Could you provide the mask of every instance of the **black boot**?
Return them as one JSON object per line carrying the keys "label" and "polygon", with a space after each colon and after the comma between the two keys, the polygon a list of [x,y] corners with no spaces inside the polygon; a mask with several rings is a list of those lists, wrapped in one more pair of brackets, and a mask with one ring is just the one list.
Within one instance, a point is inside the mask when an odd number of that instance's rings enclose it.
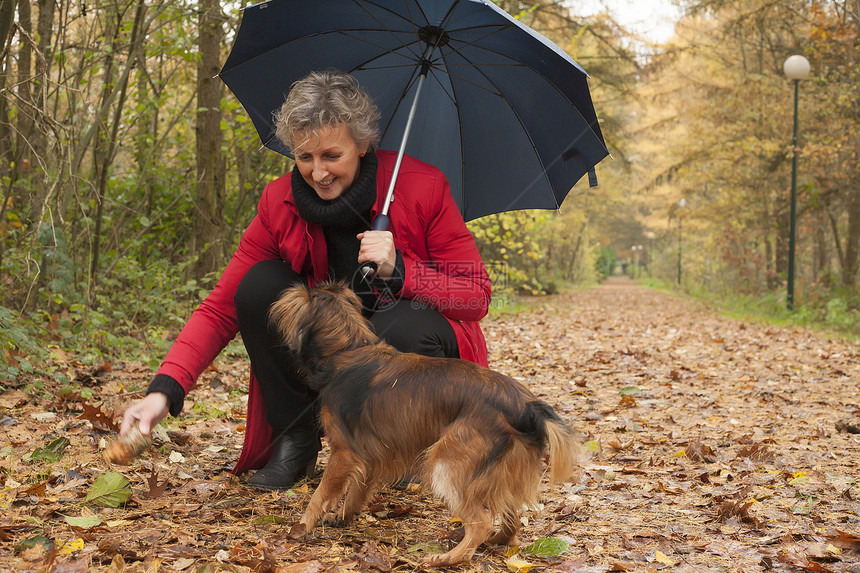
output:
{"label": "black boot", "polygon": [[271,447],[271,456],[267,464],[253,475],[248,481],[248,485],[262,489],[287,489],[302,478],[310,477],[313,473],[318,453],[321,447],[320,436],[316,428],[294,428],[287,433],[277,432]]}

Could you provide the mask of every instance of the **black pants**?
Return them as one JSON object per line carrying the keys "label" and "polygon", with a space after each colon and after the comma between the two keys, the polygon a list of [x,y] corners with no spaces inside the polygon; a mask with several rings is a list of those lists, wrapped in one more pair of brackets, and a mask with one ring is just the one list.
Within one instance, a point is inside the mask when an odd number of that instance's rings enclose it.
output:
{"label": "black pants", "polygon": [[[297,370],[294,356],[282,344],[268,322],[268,310],[283,290],[297,283],[307,283],[306,279],[292,270],[288,263],[281,261],[261,261],[250,268],[236,290],[235,301],[239,329],[262,394],[269,424],[277,431],[316,423],[315,396],[309,389]],[[404,299],[372,314],[368,320],[378,336],[401,351],[439,357],[460,357],[455,333],[446,319],[436,310],[411,300]]]}

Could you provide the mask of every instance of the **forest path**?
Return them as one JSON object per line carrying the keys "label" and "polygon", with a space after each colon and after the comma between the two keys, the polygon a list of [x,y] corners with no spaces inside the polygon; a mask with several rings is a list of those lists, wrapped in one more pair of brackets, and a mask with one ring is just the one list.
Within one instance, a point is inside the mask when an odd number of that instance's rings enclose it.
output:
{"label": "forest path", "polygon": [[[695,302],[646,289],[617,278],[599,287],[526,300],[528,311],[493,314],[484,321],[492,367],[521,380],[583,432],[593,451],[580,484],[545,485],[540,508],[524,513],[523,544],[552,537],[547,557],[525,552],[513,557],[502,547],[483,547],[463,570],[528,572],[534,566],[549,571],[860,571],[860,434],[860,353],[857,346],[810,330],[726,318]],[[352,527],[322,527],[307,541],[290,540],[285,534],[305,506],[320,476],[285,493],[254,491],[228,473],[241,447],[247,362],[223,359],[204,374],[180,418],[169,420],[168,433],[131,466],[108,468],[98,451],[104,445],[106,420],[126,401],[129,389],[145,387],[152,372],[131,362],[93,369],[67,362],[77,391],[87,385],[92,395],[65,394],[58,384],[45,379],[43,394],[12,387],[0,394],[0,481],[0,571],[290,571],[419,571],[421,553],[444,549],[462,528],[426,491],[384,488]],[[124,507],[104,508],[82,503],[109,468],[129,479],[132,497]],[[43,455],[59,437],[70,440],[56,458]],[[326,448],[317,469],[325,466]]]}

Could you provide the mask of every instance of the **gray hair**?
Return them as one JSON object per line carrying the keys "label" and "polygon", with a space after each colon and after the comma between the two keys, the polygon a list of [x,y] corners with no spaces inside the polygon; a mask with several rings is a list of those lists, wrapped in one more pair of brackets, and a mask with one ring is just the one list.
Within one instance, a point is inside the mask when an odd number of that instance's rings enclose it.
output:
{"label": "gray hair", "polygon": [[318,132],[322,128],[342,124],[346,125],[354,141],[361,147],[375,147],[380,138],[378,122],[380,114],[372,99],[351,75],[335,70],[329,70],[321,72],[311,72],[308,76],[293,83],[285,102],[273,115],[276,127],[275,136],[292,151],[307,142],[307,137]]}

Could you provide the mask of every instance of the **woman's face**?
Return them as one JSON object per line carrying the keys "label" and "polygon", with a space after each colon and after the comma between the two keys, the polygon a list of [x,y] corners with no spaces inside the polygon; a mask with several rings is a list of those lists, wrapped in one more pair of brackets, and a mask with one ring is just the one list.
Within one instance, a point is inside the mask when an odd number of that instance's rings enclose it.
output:
{"label": "woman's face", "polygon": [[306,142],[294,150],[296,163],[302,177],[323,200],[332,200],[337,198],[354,183],[359,173],[360,159],[367,151],[366,147],[362,150],[355,142],[345,124],[338,124],[334,126],[321,128],[318,132],[299,136],[299,140]]}

